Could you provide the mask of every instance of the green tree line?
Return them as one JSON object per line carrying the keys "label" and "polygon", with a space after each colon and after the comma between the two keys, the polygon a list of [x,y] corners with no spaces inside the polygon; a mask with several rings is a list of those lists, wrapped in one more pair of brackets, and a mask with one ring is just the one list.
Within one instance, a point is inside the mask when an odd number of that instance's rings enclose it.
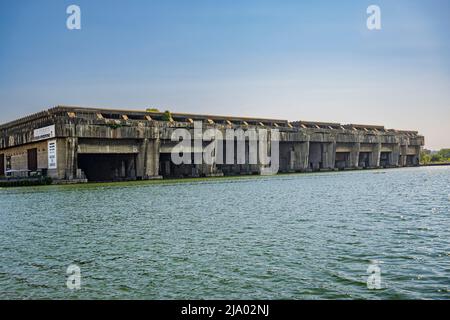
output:
{"label": "green tree line", "polygon": [[431,151],[427,150],[422,150],[421,153],[421,163],[423,164],[438,163],[444,163],[449,162],[450,164],[450,149],[442,149],[436,153],[431,153]]}

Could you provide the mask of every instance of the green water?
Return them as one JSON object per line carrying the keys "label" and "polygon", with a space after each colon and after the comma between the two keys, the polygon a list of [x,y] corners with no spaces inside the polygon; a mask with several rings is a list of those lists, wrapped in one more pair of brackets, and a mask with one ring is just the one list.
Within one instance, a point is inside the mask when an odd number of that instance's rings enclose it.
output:
{"label": "green water", "polygon": [[[193,180],[181,182],[78,185],[0,189],[0,298],[125,299],[316,299],[410,299],[415,298],[450,299],[450,167],[416,168],[225,179]],[[367,269],[373,259],[380,261],[382,290],[367,289]],[[72,263],[81,268],[81,290],[69,290],[66,286],[66,269]]]}

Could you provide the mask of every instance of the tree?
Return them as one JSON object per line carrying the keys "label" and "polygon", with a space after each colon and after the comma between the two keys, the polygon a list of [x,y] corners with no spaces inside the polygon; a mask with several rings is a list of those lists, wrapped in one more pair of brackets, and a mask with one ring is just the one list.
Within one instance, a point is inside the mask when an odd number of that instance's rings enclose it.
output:
{"label": "tree", "polygon": [[441,149],[438,153],[442,158],[446,160],[450,159],[450,149]]}
{"label": "tree", "polygon": [[431,157],[431,162],[442,162],[444,160],[442,156],[438,153],[434,154]]}
{"label": "tree", "polygon": [[172,116],[170,111],[166,110],[164,113],[164,114],[162,118],[163,121],[167,121],[172,122],[173,120]]}
{"label": "tree", "polygon": [[420,160],[421,164],[427,164],[431,162],[431,158],[430,153],[428,150],[422,150],[420,156]]}

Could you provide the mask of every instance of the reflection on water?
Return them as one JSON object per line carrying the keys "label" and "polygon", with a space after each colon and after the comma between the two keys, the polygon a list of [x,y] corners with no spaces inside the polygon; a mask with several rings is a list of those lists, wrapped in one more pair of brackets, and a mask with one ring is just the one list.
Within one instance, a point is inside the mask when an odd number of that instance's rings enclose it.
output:
{"label": "reflection on water", "polygon": [[[371,299],[450,298],[450,197],[450,167],[445,167],[419,168],[259,177],[240,179],[217,179],[176,183],[142,183],[0,189],[0,298],[41,298],[86,299],[109,298],[168,299],[236,299],[367,298]],[[73,291],[66,288],[66,268],[74,263],[81,268],[81,290]],[[368,290],[368,268],[376,260],[381,270],[381,290]]]}

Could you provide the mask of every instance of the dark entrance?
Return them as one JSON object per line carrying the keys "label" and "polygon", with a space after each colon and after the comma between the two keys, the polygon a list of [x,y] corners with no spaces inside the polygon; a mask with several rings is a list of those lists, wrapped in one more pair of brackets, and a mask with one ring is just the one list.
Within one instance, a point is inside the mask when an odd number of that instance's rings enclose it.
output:
{"label": "dark entrance", "polygon": [[37,158],[37,148],[35,148],[27,150],[28,166],[28,170],[32,172],[33,172],[37,171],[38,167]]}
{"label": "dark entrance", "polygon": [[389,166],[391,158],[391,152],[381,152],[380,157],[380,166],[385,167]]}
{"label": "dark entrance", "polygon": [[170,153],[160,153],[159,168],[159,175],[165,178],[176,178],[193,177],[197,177],[201,176],[199,166],[194,164],[194,154],[191,155],[191,164],[181,164],[177,165],[172,162]]}
{"label": "dark entrance", "polygon": [[417,159],[415,155],[407,155],[406,158],[406,165],[409,166],[413,166],[417,164],[416,158]]}
{"label": "dark entrance", "polygon": [[4,154],[0,154],[0,176],[4,176],[5,174],[5,162],[4,158],[5,160]]}
{"label": "dark entrance", "polygon": [[323,145],[320,143],[312,143],[311,141],[309,149],[309,168],[313,170],[317,170],[323,168],[323,161],[322,157],[323,153]]}
{"label": "dark entrance", "polygon": [[173,165],[171,161],[171,155],[168,153],[160,153],[159,168],[159,175],[160,175],[164,177],[170,177],[173,172]]}
{"label": "dark entrance", "polygon": [[336,153],[335,164],[335,168],[337,168],[341,170],[347,167],[349,167],[349,163],[350,153],[348,152],[338,152]]}
{"label": "dark entrance", "polygon": [[364,168],[368,168],[370,165],[370,159],[372,155],[371,152],[360,152],[359,155],[359,159],[358,164],[359,162],[359,167]]}
{"label": "dark entrance", "polygon": [[89,181],[97,182],[110,181],[119,181],[132,180],[136,179],[136,154],[78,154],[78,168],[82,170]]}
{"label": "dark entrance", "polygon": [[7,171],[12,169],[12,163],[11,158],[12,160],[11,156],[6,156],[6,173]]}

